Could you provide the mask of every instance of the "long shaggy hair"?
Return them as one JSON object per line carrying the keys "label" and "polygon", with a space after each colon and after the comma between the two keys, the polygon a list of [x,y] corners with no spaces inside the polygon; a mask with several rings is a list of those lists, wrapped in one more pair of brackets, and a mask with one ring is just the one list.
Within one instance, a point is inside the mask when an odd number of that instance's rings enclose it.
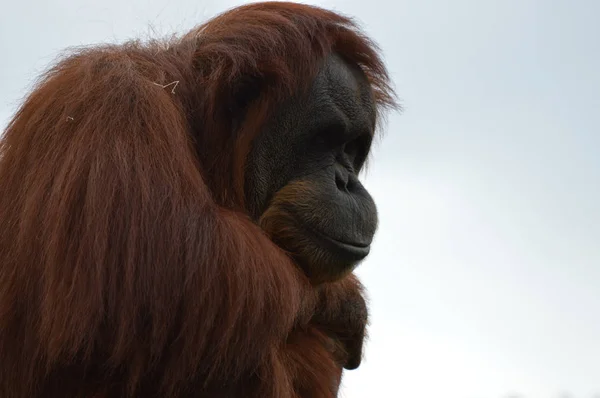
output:
{"label": "long shaggy hair", "polygon": [[[249,5],[226,12],[180,38],[168,41],[100,46],[72,52],[46,73],[11,121],[0,143],[0,394],[2,398],[59,397],[219,397],[230,396],[286,398],[335,396],[341,370],[335,359],[336,343],[310,321],[324,295],[343,296],[344,291],[360,292],[360,283],[353,277],[317,291],[295,265],[244,213],[244,162],[252,141],[277,103],[306,89],[327,55],[335,52],[364,69],[380,107],[394,104],[387,74],[374,44],[362,35],[350,19],[322,9],[291,3],[272,2]],[[241,108],[240,99],[257,87],[259,92],[248,99],[243,125],[238,128],[231,123]]]}

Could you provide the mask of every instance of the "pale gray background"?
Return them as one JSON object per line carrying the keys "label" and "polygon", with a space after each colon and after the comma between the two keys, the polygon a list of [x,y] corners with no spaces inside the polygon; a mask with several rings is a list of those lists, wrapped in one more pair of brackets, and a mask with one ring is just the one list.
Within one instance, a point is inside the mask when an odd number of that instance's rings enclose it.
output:
{"label": "pale gray background", "polygon": [[[590,397],[600,392],[600,116],[600,1],[470,0],[358,0],[313,2],[357,17],[368,33],[380,43],[406,110],[402,115],[390,115],[384,138],[379,143],[365,181],[379,203],[382,224],[371,257],[358,270],[371,296],[372,318],[371,337],[361,369],[346,374],[343,397],[469,398],[556,397],[567,392],[571,397]],[[241,1],[158,0],[117,1],[63,0],[2,1],[0,17],[0,122],[3,127],[34,79],[64,47],[181,32]]]}

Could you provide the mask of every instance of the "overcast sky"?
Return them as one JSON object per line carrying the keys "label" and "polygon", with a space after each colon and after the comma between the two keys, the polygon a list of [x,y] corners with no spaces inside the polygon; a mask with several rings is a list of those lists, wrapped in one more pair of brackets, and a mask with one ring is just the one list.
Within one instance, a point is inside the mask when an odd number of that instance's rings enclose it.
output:
{"label": "overcast sky", "polygon": [[[553,398],[568,393],[570,397],[593,398],[600,390],[600,131],[600,1],[519,0],[331,0],[314,3],[355,16],[381,46],[405,108],[403,115],[391,114],[365,179],[379,206],[381,226],[371,255],[358,271],[370,294],[372,325],[363,366],[345,375],[343,397],[470,398]],[[32,0],[4,2],[0,18],[0,123],[3,127],[39,73],[66,47],[182,32],[240,1],[157,0],[117,1]]]}

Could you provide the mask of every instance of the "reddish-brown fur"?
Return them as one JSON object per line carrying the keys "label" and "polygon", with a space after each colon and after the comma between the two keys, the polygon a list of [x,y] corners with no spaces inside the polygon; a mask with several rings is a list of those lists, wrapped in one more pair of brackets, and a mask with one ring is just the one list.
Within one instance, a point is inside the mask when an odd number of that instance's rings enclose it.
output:
{"label": "reddish-brown fur", "polygon": [[[277,102],[307,87],[326,55],[334,51],[364,68],[380,106],[393,104],[385,70],[372,43],[358,33],[350,20],[322,9],[288,3],[264,3],[238,8],[214,19],[180,39],[169,42],[133,43],[80,50],[61,61],[43,78],[9,124],[0,144],[0,393],[1,398],[60,397],[281,397],[334,397],[341,374],[339,342],[330,336],[348,325],[336,321],[346,302],[360,296],[360,284],[352,275],[339,282],[315,288],[283,252],[244,214],[243,167],[250,143]],[[235,96],[249,78],[261,81],[263,92],[250,107],[241,132],[233,133],[230,111]]]}

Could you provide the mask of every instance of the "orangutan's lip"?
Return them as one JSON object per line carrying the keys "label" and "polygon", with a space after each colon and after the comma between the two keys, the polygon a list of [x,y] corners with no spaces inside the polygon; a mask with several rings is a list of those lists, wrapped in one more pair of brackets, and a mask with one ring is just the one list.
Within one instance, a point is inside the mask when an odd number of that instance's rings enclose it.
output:
{"label": "orangutan's lip", "polygon": [[305,227],[313,236],[325,246],[327,246],[330,250],[338,252],[343,257],[352,262],[358,262],[365,258],[370,252],[370,243],[354,242],[347,242],[336,239],[324,233],[314,229]]}
{"label": "orangutan's lip", "polygon": [[315,228],[305,221],[291,208],[284,208],[294,221],[297,227],[299,228],[317,244],[323,248],[331,252],[336,253],[336,257],[341,260],[355,265],[366,257],[370,253],[371,239],[367,242],[354,242],[337,239],[330,236],[330,235]]}
{"label": "orangutan's lip", "polygon": [[357,259],[354,261],[359,261],[365,258],[370,252],[370,244],[348,243],[337,240],[327,236],[323,236],[322,238],[339,249],[346,252]]}

